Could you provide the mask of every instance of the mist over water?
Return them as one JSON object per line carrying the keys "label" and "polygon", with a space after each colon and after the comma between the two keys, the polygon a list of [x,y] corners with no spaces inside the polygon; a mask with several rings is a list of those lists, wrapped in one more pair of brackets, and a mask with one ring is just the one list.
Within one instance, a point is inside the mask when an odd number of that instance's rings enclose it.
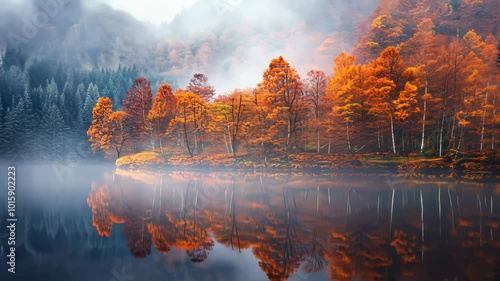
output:
{"label": "mist over water", "polygon": [[[379,1],[373,0],[356,2],[315,0],[306,3],[302,1],[251,1],[247,0],[233,1],[229,4],[223,1],[200,1],[175,16],[171,22],[158,25],[141,22],[124,11],[114,9],[105,4],[95,1],[65,0],[9,0],[0,10],[0,46],[15,45],[26,54],[28,63],[35,58],[45,57],[79,68],[91,68],[95,66],[107,68],[136,64],[146,75],[159,77],[165,81],[185,87],[194,73],[201,72],[206,74],[219,93],[225,93],[237,88],[253,87],[260,82],[262,73],[272,58],[282,55],[304,76],[310,69],[320,69],[330,73],[333,57],[341,51],[350,51],[360,34],[355,23],[369,16]],[[46,3],[59,3],[55,9]],[[144,7],[145,11],[156,7]]]}
{"label": "mist over water", "polygon": [[[293,280],[336,280],[341,276],[368,281],[373,276],[410,280],[454,280],[493,280],[495,273],[495,253],[499,251],[497,222],[499,216],[497,182],[473,183],[455,180],[407,179],[375,174],[287,174],[263,172],[215,172],[199,171],[126,172],[110,166],[82,165],[70,172],[61,181],[53,172],[53,166],[49,165],[17,165],[18,177],[18,273],[15,280],[111,280],[116,272],[134,276],[136,280],[153,280],[167,277],[171,280]],[[0,277],[6,272],[3,265]]]}

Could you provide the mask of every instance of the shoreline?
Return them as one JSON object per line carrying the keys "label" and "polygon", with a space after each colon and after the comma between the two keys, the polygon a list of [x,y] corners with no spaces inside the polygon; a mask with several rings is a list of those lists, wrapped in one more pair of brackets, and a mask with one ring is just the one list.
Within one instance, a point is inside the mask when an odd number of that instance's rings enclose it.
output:
{"label": "shoreline", "polygon": [[286,156],[267,157],[266,162],[256,161],[255,156],[249,154],[235,157],[226,155],[196,155],[192,157],[181,155],[164,155],[154,152],[141,152],[139,153],[125,156],[116,160],[116,168],[124,170],[160,170],[165,169],[179,171],[193,170],[214,171],[268,172],[289,173],[308,173],[312,174],[366,172],[374,173],[378,172],[382,174],[387,173],[398,176],[436,176],[450,178],[458,177],[475,178],[481,178],[487,175],[500,176],[500,160],[496,158],[489,158],[484,154],[473,155],[473,157],[455,158],[448,157],[430,158],[416,156],[410,157],[395,157],[375,155],[329,155],[307,154],[294,154]]}

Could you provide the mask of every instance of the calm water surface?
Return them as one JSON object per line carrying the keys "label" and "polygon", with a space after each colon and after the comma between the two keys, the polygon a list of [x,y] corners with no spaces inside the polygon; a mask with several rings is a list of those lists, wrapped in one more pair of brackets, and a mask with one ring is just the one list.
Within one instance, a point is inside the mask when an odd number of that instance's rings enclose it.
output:
{"label": "calm water surface", "polygon": [[[110,166],[81,166],[63,172],[64,177],[58,177],[53,165],[41,166],[17,166],[17,183],[16,274],[8,274],[5,259],[7,252],[5,223],[8,218],[4,207],[1,214],[1,280],[76,280],[130,281],[169,280],[387,280],[500,280],[500,185],[494,181],[470,182],[445,179],[397,178],[392,175],[346,174],[311,175],[301,174],[184,171],[155,173],[117,171]],[[0,200],[6,202],[6,191],[4,187]]]}

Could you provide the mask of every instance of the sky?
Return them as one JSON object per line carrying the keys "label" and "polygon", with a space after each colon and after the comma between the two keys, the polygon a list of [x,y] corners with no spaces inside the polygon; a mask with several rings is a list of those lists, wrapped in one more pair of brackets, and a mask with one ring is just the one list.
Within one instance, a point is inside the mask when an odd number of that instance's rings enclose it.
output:
{"label": "sky", "polygon": [[199,0],[164,0],[160,1],[154,0],[98,0],[99,1],[105,3],[118,10],[122,10],[129,13],[137,19],[143,21],[155,24],[159,24],[163,22],[169,22],[184,9],[188,9]]}

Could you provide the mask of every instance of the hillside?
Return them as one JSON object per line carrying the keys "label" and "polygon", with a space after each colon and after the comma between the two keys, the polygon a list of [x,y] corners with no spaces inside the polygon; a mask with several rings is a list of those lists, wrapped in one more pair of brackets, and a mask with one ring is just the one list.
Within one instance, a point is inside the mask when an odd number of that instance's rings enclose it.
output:
{"label": "hillside", "polygon": [[366,61],[377,57],[383,49],[389,46],[401,44],[413,36],[419,23],[426,18],[432,19],[435,26],[434,31],[436,35],[442,35],[448,37],[456,37],[458,31],[460,37],[464,36],[467,32],[473,29],[484,39],[489,37],[500,38],[500,31],[499,27],[500,19],[500,2],[496,0],[394,0],[381,0],[374,12],[363,25],[366,33],[358,43],[353,52],[360,61]]}

